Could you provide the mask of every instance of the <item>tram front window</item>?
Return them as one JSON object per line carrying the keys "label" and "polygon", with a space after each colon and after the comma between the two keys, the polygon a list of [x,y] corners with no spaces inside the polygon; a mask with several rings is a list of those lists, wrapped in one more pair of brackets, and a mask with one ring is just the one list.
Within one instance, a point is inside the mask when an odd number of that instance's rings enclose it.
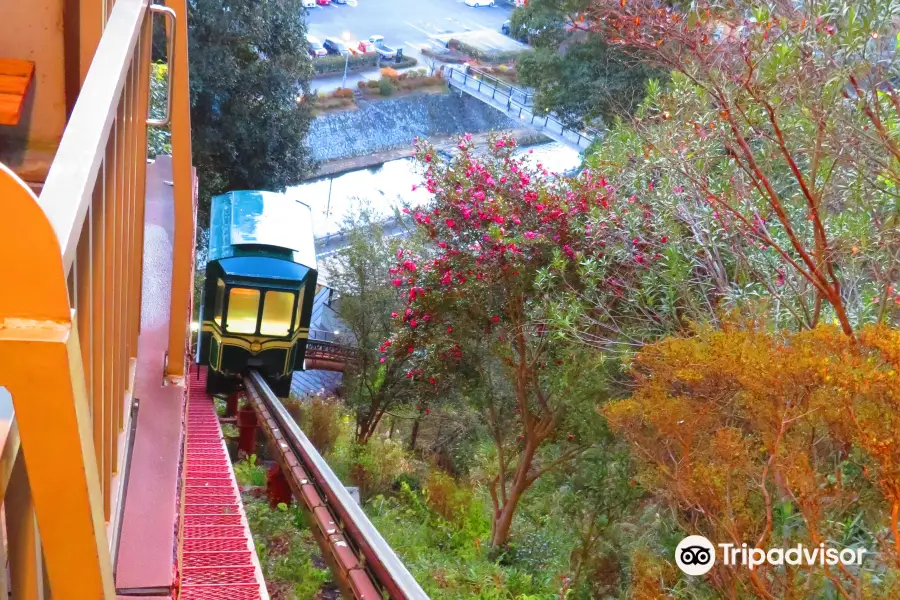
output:
{"label": "tram front window", "polygon": [[229,300],[227,314],[226,330],[231,333],[239,333],[252,334],[256,332],[260,298],[260,290],[241,288],[231,288],[229,295]]}
{"label": "tram front window", "polygon": [[287,336],[290,332],[295,297],[295,293],[278,291],[266,291],[260,332],[262,335],[279,336]]}

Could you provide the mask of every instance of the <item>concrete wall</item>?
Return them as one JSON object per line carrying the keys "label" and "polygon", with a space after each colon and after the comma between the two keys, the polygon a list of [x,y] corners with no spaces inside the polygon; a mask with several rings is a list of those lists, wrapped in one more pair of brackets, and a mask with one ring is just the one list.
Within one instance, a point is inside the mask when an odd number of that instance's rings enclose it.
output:
{"label": "concrete wall", "polygon": [[496,110],[468,96],[461,97],[456,94],[441,95],[419,95],[393,99],[360,102],[359,110],[334,112],[320,116],[312,123],[308,139],[313,155],[318,160],[323,161],[364,155],[393,148],[412,145],[413,138],[466,133],[474,133],[517,128],[517,123]]}

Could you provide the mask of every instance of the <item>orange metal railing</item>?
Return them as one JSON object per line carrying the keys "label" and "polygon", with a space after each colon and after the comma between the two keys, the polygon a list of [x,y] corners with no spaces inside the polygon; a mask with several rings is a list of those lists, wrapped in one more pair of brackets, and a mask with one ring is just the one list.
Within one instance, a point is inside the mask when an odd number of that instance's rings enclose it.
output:
{"label": "orange metal railing", "polygon": [[[118,0],[114,3],[82,0],[82,18],[91,6],[100,21],[91,25],[99,35],[95,48],[85,48],[84,26],[81,56],[91,55],[89,66],[82,64],[83,84],[39,199],[11,171],[0,165],[0,381],[0,430],[9,429],[0,450],[0,497],[4,502],[10,584],[14,598],[42,598],[48,589],[54,598],[115,598],[112,569],[125,470],[124,451],[129,424],[140,321],[147,129],[153,14],[165,13],[170,38],[171,116],[176,210],[172,298],[172,331],[167,361],[174,376],[183,372],[191,283],[193,216],[188,105],[186,0],[168,0],[166,9],[151,7],[148,0]],[[3,421],[3,404],[10,396],[14,413]],[[6,590],[5,571],[0,567],[0,590]]]}

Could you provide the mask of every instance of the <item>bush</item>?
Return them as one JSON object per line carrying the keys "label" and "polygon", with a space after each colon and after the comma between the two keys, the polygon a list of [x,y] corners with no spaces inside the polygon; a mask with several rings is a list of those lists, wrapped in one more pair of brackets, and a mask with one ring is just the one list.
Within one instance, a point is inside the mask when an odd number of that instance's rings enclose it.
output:
{"label": "bush", "polygon": [[348,88],[338,88],[332,92],[331,96],[338,98],[353,98],[354,94],[352,90]]}
{"label": "bush", "polygon": [[340,433],[341,427],[342,411],[338,402],[333,399],[318,397],[314,397],[301,405],[301,426],[304,432],[319,452],[324,455],[330,453],[334,446]]}
{"label": "bush", "polygon": [[252,486],[260,487],[266,485],[267,481],[265,468],[257,463],[257,456],[254,454],[245,460],[235,463],[233,467],[236,479],[239,485],[243,487]]}
{"label": "bush", "polygon": [[381,78],[378,83],[379,89],[379,93],[383,96],[387,97],[392,95],[396,89],[393,82],[390,78]]}
{"label": "bush", "polygon": [[395,480],[410,471],[411,467],[405,451],[399,442],[372,437],[366,445],[354,445],[350,448],[352,464],[350,471],[350,479],[359,487],[360,497],[363,502],[377,495],[386,494],[391,491]]}
{"label": "bush", "polygon": [[451,39],[448,45],[452,49],[465,54],[472,58],[483,62],[496,64],[511,61],[519,57],[525,51],[521,50],[497,52],[487,52],[455,39]]}
{"label": "bush", "polygon": [[[389,67],[385,67],[380,70],[382,78],[397,79],[401,76],[396,69]],[[405,72],[403,75],[404,76],[408,75]]]}
{"label": "bush", "polygon": [[[335,73],[343,72],[345,65],[346,58],[344,56],[330,55],[313,60],[314,69],[316,74]],[[349,71],[356,71],[361,70],[375,66],[376,60],[374,53],[365,55],[351,55],[347,62]]]}

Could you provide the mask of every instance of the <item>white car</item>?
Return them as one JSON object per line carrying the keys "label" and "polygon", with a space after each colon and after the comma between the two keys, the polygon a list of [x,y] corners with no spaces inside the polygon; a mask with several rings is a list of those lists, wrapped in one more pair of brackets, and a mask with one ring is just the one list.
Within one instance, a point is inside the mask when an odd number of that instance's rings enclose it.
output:
{"label": "white car", "polygon": [[315,8],[316,6],[316,0],[302,0],[302,7],[305,8]]}
{"label": "white car", "polygon": [[495,7],[495,0],[465,0],[465,4],[471,7],[481,7],[485,6],[490,7]]}

